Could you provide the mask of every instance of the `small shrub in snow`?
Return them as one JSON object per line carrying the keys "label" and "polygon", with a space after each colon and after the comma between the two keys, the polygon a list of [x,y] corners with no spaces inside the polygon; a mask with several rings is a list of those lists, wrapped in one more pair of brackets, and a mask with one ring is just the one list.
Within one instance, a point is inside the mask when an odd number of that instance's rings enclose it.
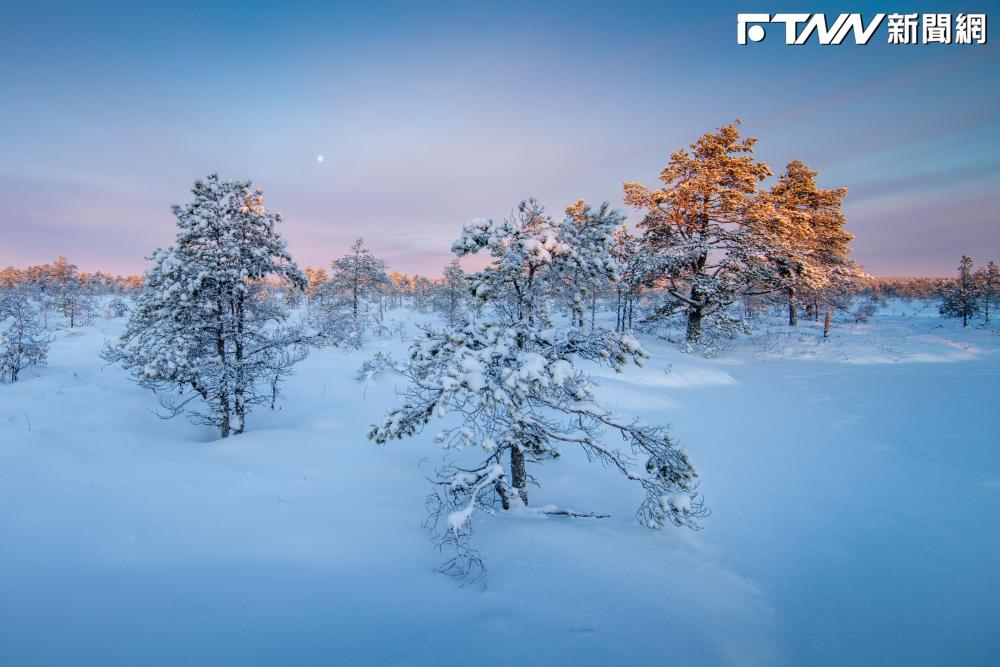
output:
{"label": "small shrub in snow", "polygon": [[129,313],[130,309],[128,303],[121,296],[114,296],[108,303],[105,309],[106,316],[110,318],[116,318],[123,317]]}
{"label": "small shrub in snow", "polygon": [[367,382],[372,380],[378,375],[388,370],[401,373],[405,371],[405,365],[395,361],[390,354],[379,351],[370,359],[365,361],[359,369],[356,376],[357,382]]}
{"label": "small shrub in snow", "polygon": [[879,305],[877,301],[869,296],[860,300],[853,310],[851,314],[855,323],[868,323],[878,310]]}

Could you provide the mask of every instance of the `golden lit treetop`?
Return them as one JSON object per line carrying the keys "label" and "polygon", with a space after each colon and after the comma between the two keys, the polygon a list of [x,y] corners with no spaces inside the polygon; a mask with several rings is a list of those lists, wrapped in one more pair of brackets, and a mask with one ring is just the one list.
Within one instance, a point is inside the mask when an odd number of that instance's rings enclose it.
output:
{"label": "golden lit treetop", "polygon": [[741,138],[738,128],[739,120],[703,135],[687,149],[672,153],[668,166],[660,173],[661,189],[652,191],[642,184],[630,182],[624,184],[626,204],[647,210],[645,225],[655,234],[666,231],[666,226],[686,236],[705,233],[707,226],[713,224],[735,224],[744,223],[756,202],[754,197],[759,183],[772,174],[770,167],[752,157],[756,138]]}

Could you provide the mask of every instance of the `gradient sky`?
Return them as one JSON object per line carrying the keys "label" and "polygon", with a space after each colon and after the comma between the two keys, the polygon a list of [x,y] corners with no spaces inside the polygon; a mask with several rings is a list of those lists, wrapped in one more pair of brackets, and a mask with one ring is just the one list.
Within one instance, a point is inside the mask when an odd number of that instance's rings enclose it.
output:
{"label": "gradient sky", "polygon": [[746,134],[760,138],[758,155],[776,171],[797,157],[819,170],[821,186],[850,188],[846,210],[859,262],[879,274],[951,274],[961,254],[1000,261],[1000,36],[984,46],[888,46],[884,25],[868,46],[785,46],[777,25],[763,43],[740,47],[735,40],[736,12],[840,11],[984,11],[1000,22],[997,3],[699,3],[473,2],[445,3],[260,3],[245,0],[229,3],[23,3],[3,9],[0,33],[0,266],[43,262],[65,253],[83,269],[140,272],[150,251],[174,239],[170,203],[185,203],[192,180],[215,170],[226,178],[249,178],[264,189],[268,206],[284,214],[283,234],[300,266],[325,264],[360,236],[396,270],[437,275],[464,220],[505,215],[523,197],[536,196],[555,214],[578,197],[622,206],[622,181],[654,183],[670,152],[738,117]]}

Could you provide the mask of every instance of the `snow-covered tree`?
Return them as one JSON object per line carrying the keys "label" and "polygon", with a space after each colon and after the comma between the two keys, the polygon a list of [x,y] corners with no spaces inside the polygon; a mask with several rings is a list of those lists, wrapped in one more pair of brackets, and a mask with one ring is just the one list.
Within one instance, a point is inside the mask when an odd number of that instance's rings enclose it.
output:
{"label": "snow-covered tree", "polygon": [[250,181],[224,181],[214,174],[195,182],[191,203],[173,208],[179,230],[174,247],[157,250],[114,358],[121,361],[141,384],[160,392],[162,402],[172,415],[186,412],[198,421],[217,427],[222,438],[243,432],[251,408],[275,395],[277,381],[298,356],[286,353],[304,340],[299,328],[282,326],[286,313],[264,284],[265,278],[276,278],[303,290],[307,280],[291,258],[276,229],[281,217],[265,209],[262,191],[252,189]]}
{"label": "snow-covered tree", "polygon": [[130,310],[128,302],[120,296],[115,295],[108,303],[105,309],[107,316],[113,318],[124,317]]}
{"label": "snow-covered tree", "polygon": [[25,280],[22,272],[12,266],[8,266],[0,271],[0,289],[11,289],[16,287]]}
{"label": "snow-covered tree", "polygon": [[332,265],[333,271],[331,281],[348,297],[353,317],[358,318],[364,300],[372,298],[388,281],[385,271],[385,262],[373,256],[369,249],[365,247],[363,239],[359,238],[353,244],[348,254],[334,261]]}
{"label": "snow-covered tree", "polygon": [[411,277],[393,270],[388,275],[389,282],[386,289],[386,293],[395,307],[402,307],[406,298],[408,298],[411,287]]}
{"label": "snow-covered tree", "polygon": [[40,293],[51,308],[63,315],[70,328],[91,322],[94,312],[92,287],[86,277],[80,274],[76,265],[71,263],[61,255],[51,265],[43,265],[39,273],[38,281],[41,285]]}
{"label": "snow-covered tree", "polygon": [[16,382],[21,371],[31,366],[44,365],[51,339],[42,326],[39,315],[25,295],[14,291],[5,290],[0,296],[0,380],[7,382]]}
{"label": "snow-covered tree", "polygon": [[372,308],[381,308],[382,304],[378,300],[380,293],[388,284],[385,262],[373,256],[369,249],[365,247],[364,240],[359,238],[352,244],[350,252],[332,263],[332,272],[329,280],[321,285],[314,298],[316,303],[312,313],[314,325],[334,343],[347,342],[359,348],[372,322]]}
{"label": "snow-covered tree", "polygon": [[280,298],[286,307],[292,310],[299,308],[307,298],[307,294],[308,288],[304,290],[292,287],[288,287],[278,292],[275,296]]}
{"label": "snow-covered tree", "polygon": [[976,272],[976,278],[979,285],[979,289],[982,299],[982,303],[985,324],[989,324],[991,315],[991,307],[993,303],[997,298],[997,291],[1000,286],[1000,271],[994,261],[989,261],[985,268]]}
{"label": "snow-covered tree", "polygon": [[[501,221],[476,220],[467,224],[452,249],[459,256],[486,251],[493,257],[490,266],[471,277],[474,294],[485,303],[479,315],[461,326],[427,331],[412,344],[409,364],[405,372],[410,381],[403,406],[388,413],[382,424],[373,427],[368,436],[378,444],[419,433],[434,415],[444,418],[445,426],[435,437],[444,447],[454,450],[475,446],[485,457],[472,465],[445,465],[436,478],[437,491],[428,501],[441,540],[458,551],[443,569],[459,576],[470,576],[483,564],[468,542],[476,509],[489,513],[528,506],[529,465],[558,458],[562,447],[581,447],[586,455],[607,465],[642,487],[645,497],[638,511],[639,521],[654,530],[669,524],[692,526],[706,512],[696,491],[696,474],[686,455],[662,428],[617,416],[595,402],[590,377],[577,365],[582,361],[601,363],[620,371],[629,361],[639,364],[645,355],[637,341],[627,334],[579,327],[559,328],[550,317],[545,295],[569,275],[595,275],[614,273],[606,248],[576,245],[580,239],[552,221],[534,201],[526,201],[510,217]],[[615,432],[626,444],[625,450],[608,443],[606,429]],[[573,516],[573,512],[549,508],[525,510]]]}
{"label": "snow-covered tree", "polygon": [[761,233],[760,222],[774,215],[767,198],[758,196],[758,184],[772,173],[767,165],[754,159],[752,155],[756,139],[740,139],[737,122],[703,135],[686,150],[675,151],[660,176],[663,187],[654,191],[638,183],[624,183],[626,204],[646,211],[643,223],[650,243],[663,267],[663,286],[674,300],[684,306],[687,316],[687,340],[692,343],[701,339],[703,319],[710,316],[725,317],[727,306],[760,289],[765,292],[773,290],[774,269],[768,259],[767,236]]}
{"label": "snow-covered tree", "polygon": [[423,311],[427,310],[430,304],[430,298],[433,286],[432,281],[425,276],[415,275],[411,281],[412,289],[411,293],[412,301],[412,307],[419,311]]}
{"label": "snow-covered tree", "polygon": [[442,279],[435,284],[431,298],[434,309],[443,315],[448,326],[454,326],[466,317],[470,294],[467,276],[456,258],[446,266],[443,272]]}
{"label": "snow-covered tree", "polygon": [[63,315],[71,328],[92,323],[94,314],[94,298],[87,285],[77,282],[68,284],[64,290],[60,293],[55,304],[57,308]]}
{"label": "snow-covered tree", "polygon": [[583,326],[585,312],[590,309],[590,327],[594,328],[598,297],[617,279],[612,262],[604,261],[610,248],[615,229],[622,224],[624,217],[619,211],[611,209],[606,201],[595,211],[582,199],[565,208],[566,214],[560,230],[560,238],[576,249],[581,257],[587,257],[565,272],[563,288],[568,294],[571,307],[571,320],[575,326]]}
{"label": "snow-covered tree", "polygon": [[790,325],[797,325],[800,292],[812,293],[829,288],[834,284],[839,273],[851,268],[853,264],[848,256],[853,235],[843,229],[846,220],[841,209],[847,189],[818,189],[815,178],[817,173],[799,160],[790,162],[768,194],[774,209],[774,216],[763,219],[762,232],[767,238],[767,256],[774,265],[776,286],[785,293]]}
{"label": "snow-covered tree", "polygon": [[609,251],[617,266],[618,278],[615,282],[616,294],[616,330],[622,332],[633,330],[635,316],[635,307],[645,286],[652,281],[658,270],[656,257],[643,237],[634,234],[623,224],[615,233]]}
{"label": "snow-covered tree", "polygon": [[329,276],[326,270],[322,267],[317,268],[307,267],[305,273],[308,283],[306,294],[310,302],[314,297],[319,289],[329,280]]}
{"label": "snow-covered tree", "polygon": [[939,309],[940,314],[945,317],[962,318],[963,322],[963,327],[968,325],[972,318],[981,311],[980,291],[973,274],[973,260],[968,256],[963,255],[959,266],[957,279],[952,283],[944,288],[942,295],[942,302]]}

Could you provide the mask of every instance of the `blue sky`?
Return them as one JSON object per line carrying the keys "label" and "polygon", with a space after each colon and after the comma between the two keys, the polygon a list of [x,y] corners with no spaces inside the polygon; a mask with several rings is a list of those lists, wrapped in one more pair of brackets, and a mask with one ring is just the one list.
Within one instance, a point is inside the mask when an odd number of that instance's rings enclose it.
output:
{"label": "blue sky", "polygon": [[736,45],[736,12],[984,11],[991,15],[996,3],[940,4],[746,3],[355,3],[172,3],[25,4],[7,8],[0,24],[0,185],[0,265],[35,263],[64,253],[84,268],[138,273],[151,249],[171,242],[174,232],[169,205],[186,201],[192,180],[213,170],[228,178],[252,178],[286,219],[282,230],[301,265],[327,263],[360,235],[397,270],[436,275],[448,258],[448,247],[465,219],[505,215],[522,197],[537,196],[554,214],[579,197],[621,205],[623,180],[654,183],[669,154],[706,131],[740,117],[745,133],[759,138],[759,156],[776,171],[793,158],[817,168],[823,186],[849,188],[847,211],[858,260],[875,274],[951,273],[963,251],[981,262],[1000,258],[1000,96],[997,39],[984,46],[888,46],[883,27],[868,46],[785,46],[776,27],[761,44]]}

